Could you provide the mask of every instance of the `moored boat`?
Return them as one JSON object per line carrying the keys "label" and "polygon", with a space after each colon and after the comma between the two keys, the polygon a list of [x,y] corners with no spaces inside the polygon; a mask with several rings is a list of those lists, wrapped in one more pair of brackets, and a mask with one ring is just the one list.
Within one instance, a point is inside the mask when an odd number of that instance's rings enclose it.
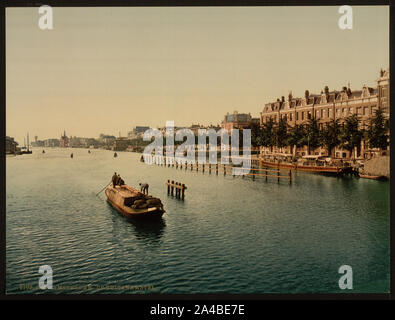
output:
{"label": "moored boat", "polygon": [[362,178],[376,180],[385,180],[388,179],[384,176],[374,175],[361,174],[360,172],[359,177]]}
{"label": "moored boat", "polygon": [[265,167],[270,167],[274,168],[287,169],[303,171],[308,172],[322,173],[335,174],[341,174],[345,171],[343,167],[331,166],[323,166],[305,165],[301,165],[290,163],[286,163],[282,162],[278,163],[274,162],[262,161],[262,165]]}
{"label": "moored boat", "polygon": [[158,218],[162,216],[165,211],[162,203],[160,199],[151,196],[143,193],[136,189],[128,185],[116,186],[114,187],[112,184],[106,188],[105,193],[107,197],[107,201],[118,211],[124,215],[129,218]]}

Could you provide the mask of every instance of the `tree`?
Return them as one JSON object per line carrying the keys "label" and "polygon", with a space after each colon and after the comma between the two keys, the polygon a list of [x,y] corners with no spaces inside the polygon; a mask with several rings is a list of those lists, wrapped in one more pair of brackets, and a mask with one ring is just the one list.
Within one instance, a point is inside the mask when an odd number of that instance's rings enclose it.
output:
{"label": "tree", "polygon": [[284,117],[280,119],[275,129],[275,138],[276,146],[280,148],[282,148],[286,146],[288,137],[287,132],[288,127],[287,123],[287,119]]}
{"label": "tree", "polygon": [[256,123],[252,123],[250,129],[251,127],[251,145],[254,147],[258,147],[262,145],[262,129],[260,125]]}
{"label": "tree", "polygon": [[303,146],[304,145],[305,133],[305,129],[303,125],[301,125],[295,124],[288,132],[288,134],[287,145],[298,148]]}
{"label": "tree", "polygon": [[388,125],[386,120],[381,109],[377,109],[375,115],[370,121],[367,132],[367,136],[369,143],[370,148],[378,148],[385,149],[389,144],[388,140],[389,136],[387,133],[388,129]]}
{"label": "tree", "polygon": [[274,122],[272,119],[268,119],[270,120],[268,121],[263,125],[261,135],[261,141],[262,145],[266,147],[270,147],[270,151],[272,151],[274,144],[275,146],[276,140],[275,131]]}
{"label": "tree", "polygon": [[331,156],[333,148],[335,148],[340,142],[339,138],[340,132],[340,128],[337,118],[336,120],[332,120],[323,127],[320,132],[320,138],[319,138],[321,146],[326,148],[328,152],[328,155]]}
{"label": "tree", "polygon": [[353,153],[353,157],[355,158],[355,153],[354,155],[353,151],[355,147],[359,147],[362,139],[363,131],[359,130],[358,126],[359,122],[359,121],[356,114],[353,114],[353,115],[346,118],[343,127],[340,132],[340,147]]}
{"label": "tree", "polygon": [[288,135],[288,145],[293,146],[300,147],[304,145],[305,129],[303,125],[294,124],[296,125],[290,129]]}
{"label": "tree", "polygon": [[319,138],[320,136],[320,132],[318,124],[318,122],[316,119],[312,118],[313,119],[309,119],[309,121],[307,125],[305,130],[306,132],[304,144],[306,145],[307,143],[308,147],[308,152],[309,154],[312,148],[313,150],[317,148],[320,144]]}

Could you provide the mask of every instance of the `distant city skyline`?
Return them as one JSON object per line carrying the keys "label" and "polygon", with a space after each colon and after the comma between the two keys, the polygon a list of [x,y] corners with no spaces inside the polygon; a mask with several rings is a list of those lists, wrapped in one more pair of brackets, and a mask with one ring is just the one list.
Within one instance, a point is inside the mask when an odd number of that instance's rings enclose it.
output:
{"label": "distant city skyline", "polygon": [[21,144],[28,131],[32,142],[36,134],[40,140],[60,137],[65,129],[68,135],[97,138],[101,133],[118,136],[120,131],[123,137],[136,126],[164,127],[166,120],[174,120],[176,126],[188,126],[199,123],[204,125],[219,124],[227,112],[251,113],[252,117],[258,117],[265,104],[287,95],[290,90],[294,96],[303,96],[306,89],[313,93],[320,93],[326,85],[332,90],[339,90],[350,83],[351,89],[361,89],[364,84],[375,87],[380,69],[389,67],[389,6],[353,7],[353,30],[341,30],[338,26],[338,6],[318,7],[224,7],[92,8],[54,8],[54,29],[43,31],[38,28],[38,8],[6,8],[6,133]]}

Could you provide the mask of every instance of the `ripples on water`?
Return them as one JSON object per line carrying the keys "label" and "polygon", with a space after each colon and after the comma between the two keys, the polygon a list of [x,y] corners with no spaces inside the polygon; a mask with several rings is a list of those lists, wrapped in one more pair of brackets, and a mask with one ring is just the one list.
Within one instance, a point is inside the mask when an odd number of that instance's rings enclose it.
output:
{"label": "ripples on water", "polygon": [[[55,286],[78,286],[73,289],[54,290],[50,293],[279,293],[338,292],[339,266],[345,264],[352,265],[354,276],[354,292],[389,292],[389,183],[352,178],[341,179],[297,172],[291,186],[284,182],[243,179],[226,176],[147,165],[139,162],[139,154],[119,152],[116,159],[111,151],[93,150],[89,155],[86,149],[47,149],[45,154],[35,148],[33,154],[6,158],[6,200],[7,262],[6,287],[8,293],[38,293],[39,265],[49,264],[53,269]],[[138,186],[138,182],[149,182],[151,194],[161,198],[167,212],[159,222],[130,221],[117,212],[106,202],[104,193],[94,196],[110,179],[114,171],[119,172],[128,185]],[[165,183],[167,179],[183,182],[187,187],[185,202],[168,197]],[[148,290],[123,289],[118,286],[150,286]],[[20,289],[19,285],[33,285],[32,289]],[[78,288],[90,285],[90,290]],[[75,158],[69,158],[72,151]]]}

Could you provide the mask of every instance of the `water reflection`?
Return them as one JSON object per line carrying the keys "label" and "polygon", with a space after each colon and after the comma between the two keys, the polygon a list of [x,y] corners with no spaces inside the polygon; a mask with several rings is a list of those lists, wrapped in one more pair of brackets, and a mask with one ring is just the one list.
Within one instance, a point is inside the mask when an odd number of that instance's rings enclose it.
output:
{"label": "water reflection", "polygon": [[127,236],[130,235],[130,230],[129,226],[132,226],[135,236],[139,239],[144,239],[158,241],[162,236],[164,232],[166,225],[165,221],[162,217],[153,219],[144,219],[128,218],[123,215],[116,210],[107,202],[107,206],[113,215],[113,229],[115,233],[122,232],[123,236]]}
{"label": "water reflection", "polygon": [[158,240],[163,236],[166,225],[165,221],[162,217],[155,219],[147,220],[139,219],[141,220],[131,219],[127,219],[128,222],[132,225],[133,225],[136,233],[136,236],[140,238],[145,238],[153,240]]}

